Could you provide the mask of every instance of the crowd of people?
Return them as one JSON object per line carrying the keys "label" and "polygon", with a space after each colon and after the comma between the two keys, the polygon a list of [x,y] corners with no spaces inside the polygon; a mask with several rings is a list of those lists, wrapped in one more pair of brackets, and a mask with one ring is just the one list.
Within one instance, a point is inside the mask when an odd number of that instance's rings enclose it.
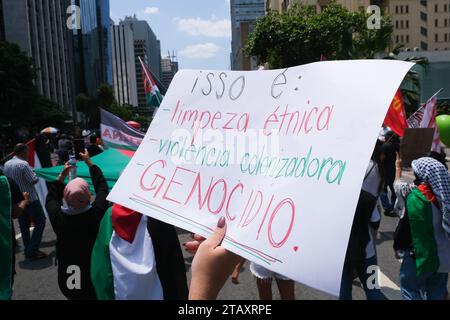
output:
{"label": "crowd of people", "polygon": [[[93,188],[82,178],[72,178],[66,183],[71,169],[70,158],[77,150],[75,140],[66,134],[57,137],[42,137],[49,151],[58,154],[58,164],[65,165],[56,181],[49,183],[45,208],[56,239],[56,259],[58,266],[58,285],[64,296],[72,300],[117,299],[139,299],[145,297],[156,299],[215,299],[230,275],[234,284],[239,284],[239,273],[246,260],[224,249],[220,245],[226,234],[226,222],[223,217],[219,219],[214,233],[207,239],[194,234],[191,241],[183,244],[184,250],[194,255],[189,286],[181,247],[174,227],[118,205],[112,205],[106,199],[109,191],[102,169],[93,163],[90,158],[104,152],[96,135],[89,136],[78,156],[89,168]],[[392,132],[387,132],[376,144],[365,174],[354,218],[343,269],[339,299],[352,300],[353,279],[359,278],[368,300],[382,300],[387,299],[378,286],[370,286],[368,269],[378,264],[376,246],[377,232],[383,215],[398,218],[398,225],[394,233],[393,258],[403,259],[399,276],[402,296],[406,300],[448,299],[448,273],[450,269],[450,178],[443,154],[433,153],[413,161],[411,165],[416,179],[412,184],[402,181],[402,161],[399,141]],[[11,205],[2,207],[10,212],[7,224],[13,224],[13,219],[18,219],[26,259],[33,260],[48,257],[39,247],[47,220],[34,187],[39,180],[27,161],[29,150],[27,144],[17,144],[14,149],[14,157],[6,162],[0,180],[0,200]],[[295,300],[295,282],[252,262],[249,269],[254,276],[261,300],[272,300],[272,283],[275,278],[282,300]],[[109,252],[116,249],[116,270],[118,283],[136,283],[130,292],[122,296],[104,284],[112,281],[112,271],[99,262],[98,257],[110,259]],[[124,252],[137,249],[128,245],[133,243],[138,228],[142,223],[146,228],[150,241],[143,251],[127,257]],[[78,266],[81,272],[81,285],[75,288],[69,287],[71,266]],[[9,290],[0,292],[0,299],[11,299],[14,271],[10,278],[0,280],[9,283]],[[112,249],[111,234],[118,234],[129,242],[123,248],[118,244]],[[14,270],[15,246],[6,254]],[[11,243],[15,245],[15,235],[11,233]],[[132,270],[129,265],[140,266]],[[31,223],[35,228],[30,232]]]}

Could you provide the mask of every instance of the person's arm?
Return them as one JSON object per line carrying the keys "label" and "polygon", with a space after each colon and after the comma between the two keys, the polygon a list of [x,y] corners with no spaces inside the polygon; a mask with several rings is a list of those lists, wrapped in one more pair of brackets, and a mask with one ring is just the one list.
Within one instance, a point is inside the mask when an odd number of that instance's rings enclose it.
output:
{"label": "person's arm", "polygon": [[[189,294],[189,300],[213,300],[217,298],[218,294],[238,263],[241,258],[220,246],[226,234],[226,223],[223,216],[219,221],[215,232],[206,240],[202,242],[198,242],[198,247],[191,268],[191,278]],[[195,245],[192,241],[187,247],[193,248]]]}
{"label": "person's arm", "polygon": [[12,218],[15,219],[19,218],[22,214],[24,211],[26,207],[30,202],[30,197],[29,193],[25,192],[23,194],[23,200],[13,206],[12,211]]}
{"label": "person's arm", "polygon": [[90,158],[89,153],[86,149],[84,153],[80,153],[80,155],[86,164],[89,168],[91,177],[95,191],[95,200],[93,203],[93,207],[95,208],[96,212],[100,214],[99,218],[101,219],[108,208],[109,204],[106,199],[108,195],[109,191],[107,183],[102,172],[100,168],[94,164]]}
{"label": "person's arm", "polygon": [[397,155],[395,165],[396,170],[395,179],[396,181],[401,180],[402,172],[402,160],[399,152],[397,152],[396,155]]}
{"label": "person's arm", "polygon": [[11,215],[13,219],[17,219],[24,211],[26,207],[30,202],[30,196],[28,192],[21,192],[19,186],[12,179],[8,179],[10,190],[11,197],[12,209]]}
{"label": "person's arm", "polygon": [[63,202],[62,202],[65,185],[64,182],[71,168],[67,163],[66,163],[61,173],[58,177],[57,180],[48,184],[48,192],[46,200],[46,209],[53,227],[54,228],[56,227],[60,217],[60,213]]}

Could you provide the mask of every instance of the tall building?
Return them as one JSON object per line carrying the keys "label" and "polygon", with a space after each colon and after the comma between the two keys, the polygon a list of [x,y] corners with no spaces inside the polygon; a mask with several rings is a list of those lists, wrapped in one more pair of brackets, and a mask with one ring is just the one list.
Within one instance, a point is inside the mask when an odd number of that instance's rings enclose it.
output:
{"label": "tall building", "polygon": [[3,0],[0,0],[0,41],[4,41],[5,39],[4,19],[3,16]]}
{"label": "tall building", "polygon": [[389,0],[383,2],[386,10],[391,17],[394,28],[393,36],[392,40],[394,44],[402,44],[407,48],[413,51],[421,50],[424,51],[435,51],[450,50],[450,0]]}
{"label": "tall building", "polygon": [[71,2],[80,7],[81,29],[73,29],[74,67],[77,93],[84,93],[90,96],[94,96],[100,84],[105,83],[112,86],[112,43],[110,27],[110,9],[109,0],[71,0]]}
{"label": "tall building", "polygon": [[116,99],[121,105],[126,104],[134,106],[138,106],[136,69],[133,31],[129,25],[123,24],[121,25],[116,25],[112,26],[113,65],[113,85]]}
{"label": "tall building", "polygon": [[248,39],[249,34],[254,30],[256,20],[265,15],[264,0],[230,0],[231,16],[232,38],[231,66],[232,70],[252,70],[257,68],[256,60],[251,57],[247,57],[243,51]]}
{"label": "tall building", "polygon": [[72,74],[72,61],[71,34],[66,24],[68,16],[66,13],[70,0],[53,1],[43,0],[1,0],[0,5],[0,37],[5,40],[16,44],[33,59],[36,75],[35,84],[39,93],[62,107],[69,112],[74,114],[75,107],[74,98],[74,84]]}
{"label": "tall building", "polygon": [[138,20],[135,15],[134,17],[127,17],[119,23],[119,26],[125,26],[131,30],[133,34],[135,62],[136,78],[138,105],[140,107],[146,107],[147,103],[142,74],[142,69],[139,60],[139,56],[146,63],[150,70],[159,82],[161,78],[161,50],[160,42],[147,22],[143,20]]}
{"label": "tall building", "polygon": [[178,63],[175,56],[174,55],[172,56],[168,56],[164,58],[161,60],[162,76],[161,82],[164,87],[163,89],[167,90],[169,87],[175,75],[178,71],[179,68]]}

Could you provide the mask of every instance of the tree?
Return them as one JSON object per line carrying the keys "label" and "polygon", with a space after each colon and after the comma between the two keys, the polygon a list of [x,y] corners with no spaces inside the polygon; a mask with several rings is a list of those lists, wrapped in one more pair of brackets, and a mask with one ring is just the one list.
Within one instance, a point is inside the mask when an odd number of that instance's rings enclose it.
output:
{"label": "tree", "polygon": [[8,42],[0,41],[0,118],[14,129],[25,128],[30,132],[38,131],[47,126],[62,126],[65,120],[69,118],[68,114],[59,106],[46,98],[38,94],[37,90],[33,82],[36,76],[32,59],[28,57],[26,53],[21,51],[19,46]]}
{"label": "tree", "polygon": [[[420,94],[421,88],[420,76],[418,72],[412,69],[406,75],[400,87],[402,92],[407,117],[413,114],[418,108],[420,104],[421,100]],[[405,59],[404,61],[412,62],[415,63],[426,70],[429,65],[428,59],[423,57],[417,57],[413,56]],[[403,45],[398,45],[383,59],[397,60],[398,55],[404,47]]]}
{"label": "tree", "polygon": [[129,121],[133,119],[133,115],[132,111],[128,107],[119,105],[118,103],[113,103],[109,111],[118,117],[125,121]]}
{"label": "tree", "polygon": [[65,110],[61,109],[59,105],[44,97],[41,96],[36,99],[32,111],[31,116],[34,120],[32,123],[32,127],[37,131],[50,126],[58,128],[61,128],[65,126],[65,121],[71,118],[69,114]]}
{"label": "tree", "polygon": [[90,97],[83,93],[79,94],[76,98],[77,111],[84,113],[86,120],[86,126],[93,128],[98,128],[100,124],[100,115],[99,108],[102,108],[106,110],[111,111],[112,106],[117,104],[112,87],[107,84],[103,83],[97,89],[95,97]]}
{"label": "tree", "polygon": [[36,97],[37,93],[33,83],[35,77],[35,73],[32,60],[15,44],[7,42],[0,42],[0,118],[11,122],[13,126],[25,126],[29,125],[31,119],[28,115],[32,109],[33,103]]}
{"label": "tree", "polygon": [[112,87],[105,83],[102,83],[97,90],[95,99],[98,106],[98,107],[102,107],[107,109],[111,107],[116,101]]}
{"label": "tree", "polygon": [[352,12],[337,3],[333,2],[318,14],[311,6],[299,5],[293,5],[286,13],[281,14],[276,11],[272,11],[257,21],[254,32],[250,34],[245,50],[247,55],[256,57],[259,63],[268,62],[271,68],[284,68],[319,61],[323,57],[328,60],[373,58],[376,53],[385,51],[389,44],[393,28],[389,20],[383,17],[380,29],[371,29],[367,28],[368,15],[364,11]]}

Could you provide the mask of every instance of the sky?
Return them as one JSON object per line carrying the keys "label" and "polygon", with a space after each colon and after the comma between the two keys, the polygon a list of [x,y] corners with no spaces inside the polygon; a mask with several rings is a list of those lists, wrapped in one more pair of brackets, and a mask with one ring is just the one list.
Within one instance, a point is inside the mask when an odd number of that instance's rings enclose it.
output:
{"label": "sky", "polygon": [[116,25],[127,16],[136,15],[138,19],[147,21],[161,42],[161,53],[162,57],[168,56],[168,51],[175,51],[178,58],[180,69],[230,69],[231,36],[230,7],[230,0],[110,0],[110,14]]}

